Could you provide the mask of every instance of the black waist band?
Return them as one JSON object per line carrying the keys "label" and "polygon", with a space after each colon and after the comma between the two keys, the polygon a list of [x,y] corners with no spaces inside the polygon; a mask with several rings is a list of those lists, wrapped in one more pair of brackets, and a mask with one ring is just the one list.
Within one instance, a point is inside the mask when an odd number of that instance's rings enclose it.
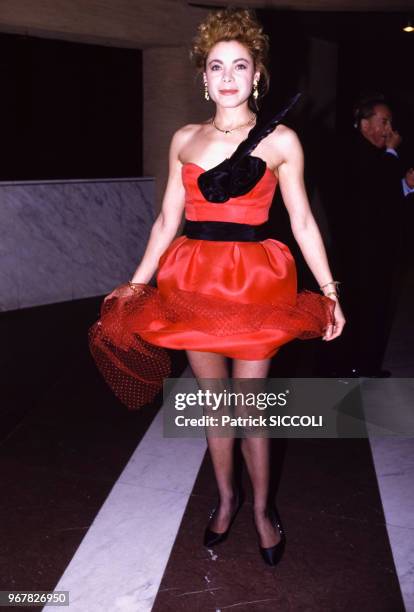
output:
{"label": "black waist band", "polygon": [[269,229],[267,223],[259,225],[253,225],[229,222],[213,221],[196,221],[186,220],[182,234],[191,239],[196,239],[216,241],[235,241],[258,242],[264,240],[269,237]]}

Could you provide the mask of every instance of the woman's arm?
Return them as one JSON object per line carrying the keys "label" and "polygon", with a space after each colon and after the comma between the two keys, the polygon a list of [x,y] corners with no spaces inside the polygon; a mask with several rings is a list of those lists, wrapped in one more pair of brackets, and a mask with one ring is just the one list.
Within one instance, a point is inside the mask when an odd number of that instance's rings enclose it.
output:
{"label": "woman's arm", "polygon": [[175,133],[171,142],[169,154],[169,174],[160,212],[153,225],[150,236],[144,255],[135,272],[131,280],[132,282],[145,284],[149,282],[153,276],[158,266],[159,259],[175,237],[180,224],[184,208],[185,200],[185,193],[181,175],[181,171],[182,165],[179,159],[178,155],[184,140],[189,132],[186,128],[182,128]]}
{"label": "woman's arm", "polygon": [[[306,262],[321,288],[333,279],[322,238],[309,204],[304,183],[304,161],[302,147],[294,130],[284,127],[276,131],[278,138],[277,145],[279,154],[282,161],[278,167],[279,180],[282,196],[289,215],[292,231]],[[337,302],[335,310],[335,330],[329,330],[324,338],[330,340],[337,336],[341,333],[345,320],[337,298],[333,295],[328,296]],[[325,294],[335,291],[335,286],[331,284],[322,289]]]}

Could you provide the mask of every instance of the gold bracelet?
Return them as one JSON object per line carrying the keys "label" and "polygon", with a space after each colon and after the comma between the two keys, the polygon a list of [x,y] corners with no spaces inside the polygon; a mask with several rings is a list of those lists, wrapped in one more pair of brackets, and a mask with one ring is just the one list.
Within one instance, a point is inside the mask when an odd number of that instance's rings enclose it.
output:
{"label": "gold bracelet", "polygon": [[335,297],[339,299],[339,297],[337,293],[333,291],[329,292],[325,294],[323,294],[327,297],[331,295],[335,295]]}
{"label": "gold bracelet", "polygon": [[138,290],[137,287],[142,284],[140,283],[133,283],[132,281],[128,281],[128,284],[131,289],[132,289],[136,294]]}
{"label": "gold bracelet", "polygon": [[333,280],[319,287],[321,291],[324,287],[325,287],[331,284],[332,284],[336,286],[337,286],[341,283],[339,281]]}

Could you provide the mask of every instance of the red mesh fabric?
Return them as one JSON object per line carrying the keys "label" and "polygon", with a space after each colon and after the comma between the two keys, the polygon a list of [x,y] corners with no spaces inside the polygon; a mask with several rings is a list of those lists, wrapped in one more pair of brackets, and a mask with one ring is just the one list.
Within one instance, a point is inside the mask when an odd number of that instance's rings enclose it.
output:
{"label": "red mesh fabric", "polygon": [[[155,288],[147,285],[139,285],[137,292],[132,292],[128,285],[121,285],[102,305],[100,319],[89,329],[89,345],[93,358],[106,381],[121,401],[132,411],[152,401],[162,386],[163,379],[170,374],[170,362],[168,351],[155,343],[168,347],[168,332],[174,328],[174,337],[181,328],[188,337],[191,330],[202,332],[211,336],[211,352],[215,351],[215,338],[251,333],[251,344],[254,345],[255,333],[265,330],[281,330],[286,332],[286,339],[277,341],[279,345],[294,338],[307,339],[321,336],[328,325],[333,323],[334,301],[324,296],[308,291],[299,292],[294,305],[279,301],[265,304],[252,304],[238,303],[204,294],[176,289],[168,294],[168,299]],[[193,343],[190,338],[186,340],[188,350],[198,350],[196,335]],[[151,344],[141,336],[151,336]]]}
{"label": "red mesh fabric", "polygon": [[148,343],[130,328],[128,322],[131,315],[137,315],[137,309],[140,309],[151,294],[151,287],[143,285],[141,295],[132,294],[128,285],[121,285],[116,291],[114,296],[105,300],[101,307],[100,319],[91,326],[88,333],[89,348],[99,370],[107,383],[118,398],[131,410],[136,410],[152,401],[160,390],[162,386],[164,378],[169,376],[170,370],[170,359],[167,351],[163,348]]}

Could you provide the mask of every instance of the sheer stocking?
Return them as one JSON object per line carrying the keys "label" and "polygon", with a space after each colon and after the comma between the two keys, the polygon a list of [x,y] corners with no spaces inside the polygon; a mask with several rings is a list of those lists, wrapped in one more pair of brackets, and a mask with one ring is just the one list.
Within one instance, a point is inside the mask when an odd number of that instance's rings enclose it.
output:
{"label": "sheer stocking", "polygon": [[[267,514],[269,487],[269,461],[270,439],[262,437],[249,437],[241,439],[241,449],[252,484],[254,497],[254,520],[260,539],[260,546],[269,547],[277,544],[280,540],[280,535],[277,529],[272,524]],[[218,437],[214,437],[207,428],[206,433],[208,446],[213,466],[219,494],[219,506],[211,520],[210,527],[214,532],[221,533],[226,531],[237,503],[234,476],[234,437]],[[187,351],[187,355],[192,369],[201,387],[205,386],[218,392],[224,389],[229,375],[226,359],[224,356],[214,353]],[[267,375],[271,360],[250,361],[240,360],[233,360],[233,369],[232,374],[234,379],[264,379]],[[237,385],[241,385],[246,392],[246,382],[250,385],[249,390],[258,391],[257,386],[261,381],[240,381],[234,380],[233,390],[237,390]],[[201,379],[208,379],[208,385]]]}

